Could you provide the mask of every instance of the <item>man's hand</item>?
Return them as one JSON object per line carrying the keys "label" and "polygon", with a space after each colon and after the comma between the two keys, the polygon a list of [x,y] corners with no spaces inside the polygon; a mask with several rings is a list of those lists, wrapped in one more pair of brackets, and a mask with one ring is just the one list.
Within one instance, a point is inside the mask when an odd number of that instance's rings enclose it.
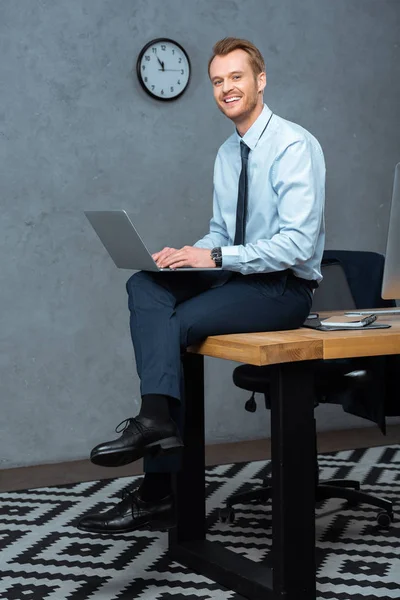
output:
{"label": "man's hand", "polygon": [[159,252],[152,255],[157,264],[160,268],[164,268],[168,267],[174,269],[184,267],[207,268],[211,268],[215,267],[215,263],[211,258],[210,249],[199,248],[189,246],[185,246],[178,250],[166,247]]}
{"label": "man's hand", "polygon": [[178,251],[174,248],[166,247],[160,251],[153,254],[152,255],[153,260],[155,261],[160,268],[165,266],[164,263],[168,256]]}

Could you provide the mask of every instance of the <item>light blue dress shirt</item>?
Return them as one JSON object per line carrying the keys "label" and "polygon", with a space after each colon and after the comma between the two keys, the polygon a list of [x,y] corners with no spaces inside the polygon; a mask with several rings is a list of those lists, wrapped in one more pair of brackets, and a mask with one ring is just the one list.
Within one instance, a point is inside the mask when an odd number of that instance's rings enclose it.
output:
{"label": "light blue dress shirt", "polygon": [[[324,211],[325,189],[325,165],[323,153],[319,143],[307,130],[274,114],[265,104],[263,111],[241,139],[237,131],[220,147],[215,161],[214,178],[213,215],[209,233],[193,245],[202,248],[222,247],[223,269],[248,274],[279,271],[290,268],[297,277],[321,281],[321,263],[325,239]],[[240,145],[242,139],[250,148],[248,163],[248,202],[244,245],[233,245],[235,235],[238,186],[241,168]]]}

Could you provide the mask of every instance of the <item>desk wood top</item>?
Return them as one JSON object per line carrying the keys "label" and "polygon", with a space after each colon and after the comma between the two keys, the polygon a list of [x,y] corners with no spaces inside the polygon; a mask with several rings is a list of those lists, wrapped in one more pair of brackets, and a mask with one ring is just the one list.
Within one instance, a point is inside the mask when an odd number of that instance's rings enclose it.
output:
{"label": "desk wood top", "polygon": [[[376,321],[392,325],[387,329],[371,329],[323,332],[306,328],[301,328],[296,330],[211,336],[198,345],[187,349],[191,352],[213,357],[231,360],[242,363],[249,363],[257,366],[305,360],[347,358],[362,356],[374,356],[396,354],[400,354],[400,315],[381,315]],[[320,313],[320,317],[343,314],[343,311]],[[372,313],[379,314],[379,309],[371,309]]]}

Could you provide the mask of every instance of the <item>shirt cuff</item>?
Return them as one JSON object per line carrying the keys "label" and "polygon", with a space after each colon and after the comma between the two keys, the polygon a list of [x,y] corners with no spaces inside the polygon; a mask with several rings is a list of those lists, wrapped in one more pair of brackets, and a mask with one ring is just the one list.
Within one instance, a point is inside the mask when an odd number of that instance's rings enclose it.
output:
{"label": "shirt cuff", "polygon": [[221,248],[222,256],[222,268],[227,270],[238,271],[240,270],[240,250],[241,246],[226,246]]}

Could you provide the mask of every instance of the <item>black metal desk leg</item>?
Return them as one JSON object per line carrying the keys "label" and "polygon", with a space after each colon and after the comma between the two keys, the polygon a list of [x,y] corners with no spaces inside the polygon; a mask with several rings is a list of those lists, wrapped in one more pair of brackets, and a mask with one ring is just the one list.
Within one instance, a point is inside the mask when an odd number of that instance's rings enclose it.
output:
{"label": "black metal desk leg", "polygon": [[274,598],[288,600],[316,600],[315,535],[315,450],[314,427],[314,402],[312,368],[314,364],[310,361],[280,364],[277,368],[271,390],[272,472],[273,489],[272,502],[273,520],[273,582]]}
{"label": "black metal desk leg", "polygon": [[182,455],[182,468],[180,472],[173,475],[173,484],[175,492],[177,525],[170,533],[170,547],[176,544],[194,540],[204,540],[206,532],[205,489],[205,454],[204,431],[204,361],[203,356],[194,354],[186,354],[183,360],[185,384],[185,405],[184,448]]}

